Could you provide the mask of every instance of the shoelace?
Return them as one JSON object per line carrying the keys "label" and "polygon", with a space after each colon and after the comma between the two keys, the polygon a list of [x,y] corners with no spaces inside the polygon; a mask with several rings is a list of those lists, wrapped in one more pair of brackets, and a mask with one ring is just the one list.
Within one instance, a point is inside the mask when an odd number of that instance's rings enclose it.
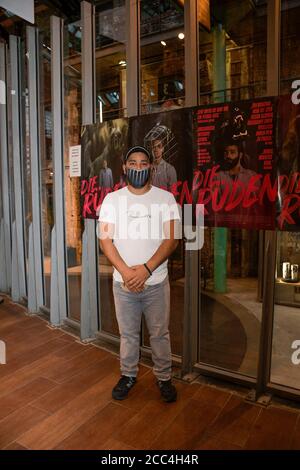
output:
{"label": "shoelace", "polygon": [[123,378],[122,376],[118,383],[118,388],[130,387],[134,382],[134,380],[130,377],[128,377],[124,376]]}

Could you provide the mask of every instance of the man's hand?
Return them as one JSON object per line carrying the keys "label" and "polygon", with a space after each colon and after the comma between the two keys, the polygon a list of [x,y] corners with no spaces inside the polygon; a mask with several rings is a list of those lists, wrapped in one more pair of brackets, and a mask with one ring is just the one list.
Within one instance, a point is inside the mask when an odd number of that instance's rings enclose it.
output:
{"label": "man's hand", "polygon": [[138,266],[126,267],[126,268],[122,270],[121,275],[126,286],[130,291],[135,292],[139,292],[143,290],[145,280],[149,277],[149,273],[146,277],[147,278],[143,280],[143,282],[141,277],[139,277],[140,282],[137,282],[137,277],[136,279],[137,272],[137,268],[141,267],[147,272],[144,266],[142,265],[136,265]]}
{"label": "man's hand", "polygon": [[131,291],[133,289],[139,291],[143,290],[145,282],[150,276],[149,272],[147,270],[144,265],[135,265],[130,268],[132,269],[134,274],[132,278],[131,276],[130,278],[126,284]]}

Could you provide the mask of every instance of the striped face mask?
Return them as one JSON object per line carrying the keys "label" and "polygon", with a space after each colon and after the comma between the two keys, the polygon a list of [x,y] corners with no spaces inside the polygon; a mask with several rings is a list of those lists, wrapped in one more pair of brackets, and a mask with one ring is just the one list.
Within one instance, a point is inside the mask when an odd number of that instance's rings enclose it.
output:
{"label": "striped face mask", "polygon": [[150,168],[139,170],[128,168],[126,174],[128,183],[135,188],[140,188],[144,186],[148,182],[150,175]]}

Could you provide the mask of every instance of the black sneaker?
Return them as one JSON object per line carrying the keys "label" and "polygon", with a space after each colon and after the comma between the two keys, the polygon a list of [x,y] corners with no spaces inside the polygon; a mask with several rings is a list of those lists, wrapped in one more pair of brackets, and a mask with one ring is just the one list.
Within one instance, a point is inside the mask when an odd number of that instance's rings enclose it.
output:
{"label": "black sneaker", "polygon": [[175,387],[172,383],[171,379],[170,379],[166,381],[159,380],[157,383],[158,386],[162,397],[165,402],[172,402],[176,401],[177,397],[177,391]]}
{"label": "black sneaker", "polygon": [[136,378],[135,377],[127,376],[122,375],[115,387],[113,388],[112,393],[112,397],[117,400],[122,400],[126,398],[130,389],[133,387],[136,382]]}

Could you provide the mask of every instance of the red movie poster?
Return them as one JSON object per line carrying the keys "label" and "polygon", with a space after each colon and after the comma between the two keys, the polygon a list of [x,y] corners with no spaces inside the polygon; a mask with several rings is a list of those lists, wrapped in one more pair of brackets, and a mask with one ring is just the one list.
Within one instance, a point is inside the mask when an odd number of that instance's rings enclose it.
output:
{"label": "red movie poster", "polygon": [[101,124],[83,126],[81,140],[82,150],[81,173],[81,212],[83,218],[97,218],[101,204],[107,193],[119,189],[127,183],[122,167],[123,159],[129,147],[135,145],[145,146],[153,156],[153,170],[151,180],[153,185],[160,187],[173,193],[176,200],[181,206],[185,203],[192,204],[192,180],[193,174],[192,151],[193,146],[192,131],[192,113],[190,108],[186,108],[136,117],[111,120]]}
{"label": "red movie poster", "polygon": [[156,186],[171,192],[180,206],[184,204],[192,204],[192,192],[191,192],[193,173],[193,146],[192,123],[192,112],[191,108],[182,108],[174,110],[158,113],[130,118],[130,133],[131,145],[142,145],[146,147],[153,156],[153,171],[151,180],[152,184]]}
{"label": "red movie poster", "polygon": [[81,213],[83,218],[90,218],[95,219],[98,217],[100,206],[106,194],[119,188],[125,185],[126,183],[122,175],[122,162],[128,148],[129,119],[122,118],[109,121],[101,124],[87,125],[82,128],[82,135],[81,140],[82,150],[81,173]]}
{"label": "red movie poster", "polygon": [[276,223],[279,230],[300,231],[300,104],[293,104],[290,94],[286,96],[281,96],[278,101],[278,154],[277,177],[278,195]]}
{"label": "red movie poster", "polygon": [[204,220],[205,226],[220,226],[232,228],[265,229],[274,229],[275,223],[275,207],[277,195],[273,189],[276,185],[275,172],[275,153],[274,149],[275,133],[275,102],[273,98],[264,98],[233,103],[227,103],[195,108],[193,112],[194,158],[193,201],[198,204],[204,204]]}

